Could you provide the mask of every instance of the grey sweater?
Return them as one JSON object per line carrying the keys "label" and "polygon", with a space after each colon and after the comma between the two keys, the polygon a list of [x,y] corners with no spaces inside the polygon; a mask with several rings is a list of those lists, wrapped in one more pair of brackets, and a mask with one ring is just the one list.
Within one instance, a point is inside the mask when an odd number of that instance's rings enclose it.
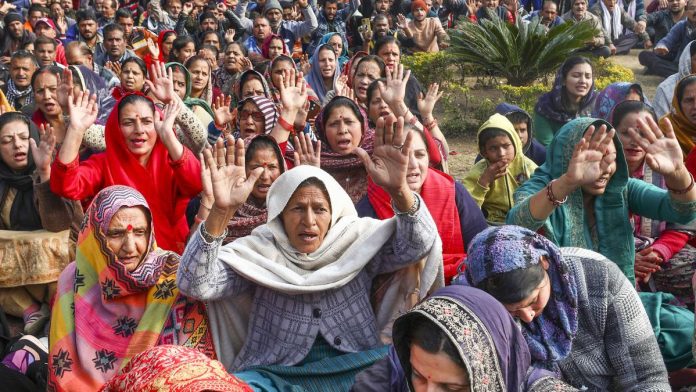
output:
{"label": "grey sweater", "polygon": [[[374,314],[370,301],[372,279],[378,274],[392,272],[412,263],[423,257],[437,238],[437,227],[421,200],[421,206],[414,216],[397,215],[396,231],[382,248],[355,278],[342,287],[317,293],[291,295],[258,285],[242,277],[217,257],[221,242],[207,243],[200,234],[200,230],[193,234],[181,259],[177,277],[177,283],[182,293],[193,298],[207,301],[218,357],[222,351],[233,352],[233,347],[219,347],[225,344],[225,337],[218,335],[232,334],[230,325],[217,322],[222,316],[215,313],[218,308],[213,302],[228,301],[233,302],[237,296],[250,293],[252,298],[246,335],[243,340],[243,345],[231,363],[224,363],[231,372],[264,365],[294,365],[303,360],[310,350],[316,338],[320,335],[334,348],[344,352],[358,352],[378,347],[380,343]],[[226,328],[221,330],[214,325]]]}
{"label": "grey sweater", "polygon": [[667,372],[652,327],[637,293],[615,264],[597,253],[585,249],[568,247],[560,249],[563,256],[576,279],[578,290],[578,331],[570,354],[560,365],[565,380],[578,388],[584,386],[590,391],[671,391],[667,378]]}

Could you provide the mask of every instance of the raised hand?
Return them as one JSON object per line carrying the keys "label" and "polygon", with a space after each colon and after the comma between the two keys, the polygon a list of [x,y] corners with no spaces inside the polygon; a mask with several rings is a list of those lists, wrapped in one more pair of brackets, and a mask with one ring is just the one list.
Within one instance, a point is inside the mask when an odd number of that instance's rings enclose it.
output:
{"label": "raised hand", "polygon": [[235,142],[232,136],[227,136],[227,147],[220,137],[214,147],[203,151],[202,171],[209,172],[210,185],[214,199],[215,207],[226,211],[231,209],[235,210],[245,203],[255,183],[264,170],[262,166],[251,171],[247,178],[245,167],[245,150],[243,141],[239,139]]}
{"label": "raised hand", "polygon": [[391,72],[388,68],[386,71],[386,83],[379,83],[379,89],[383,100],[387,103],[394,113],[400,116],[404,116],[407,109],[404,102],[406,88],[410,75],[410,69],[404,72],[404,68],[402,64],[398,64]]}
{"label": "raised hand", "polygon": [[176,118],[182,109],[183,103],[180,99],[173,99],[163,108],[162,120],[159,115],[155,115],[155,129],[160,139],[164,142],[172,138],[176,138],[174,131],[174,123]]}
{"label": "raised hand", "polygon": [[656,172],[668,177],[684,167],[682,150],[676,138],[673,128],[669,119],[664,119],[661,123],[662,127],[659,127],[650,116],[646,116],[648,122],[638,119],[638,130],[631,128],[628,129],[628,136],[646,152],[645,160],[651,169]]}
{"label": "raised hand", "polygon": [[374,151],[371,157],[363,148],[356,148],[356,153],[362,160],[368,174],[376,184],[383,188],[392,195],[408,188],[406,177],[408,169],[409,156],[411,148],[413,133],[403,129],[404,121],[401,117],[397,119],[392,115],[377,119]]}
{"label": "raised hand", "polygon": [[163,63],[157,61],[151,66],[150,75],[150,80],[146,80],[144,81],[155,98],[166,104],[170,103],[176,95],[173,84],[172,68],[167,69]]}
{"label": "raised hand", "polygon": [[284,72],[281,83],[278,87],[280,91],[280,101],[282,105],[281,113],[284,113],[289,116],[285,119],[288,121],[292,120],[297,112],[304,106],[308,95],[306,88],[306,83],[304,80],[302,71],[297,73],[292,67],[291,69]]}
{"label": "raised hand", "polygon": [[194,8],[194,6],[192,2],[185,2],[182,7],[182,13],[185,15],[190,15]]}
{"label": "raised hand", "polygon": [[219,128],[224,128],[233,121],[233,116],[230,110],[230,107],[232,98],[228,94],[223,96],[218,96],[213,103],[212,107],[214,115],[214,119],[215,125]]}
{"label": "raised hand", "polygon": [[55,150],[56,138],[53,132],[53,127],[50,125],[46,125],[42,124],[39,128],[40,139],[38,147],[35,140],[31,138],[29,139],[31,153],[42,183],[50,179],[50,168],[53,158],[53,154]]}
{"label": "raised hand", "polygon": [[68,132],[80,132],[82,135],[90,126],[96,122],[98,111],[98,106],[96,94],[90,94],[89,90],[83,92],[79,91],[76,95],[73,96],[71,88],[67,105],[68,107],[68,113],[70,118],[68,128]]}
{"label": "raised hand", "polygon": [[294,155],[295,166],[304,165],[308,165],[318,167],[320,167],[321,147],[321,140],[317,141],[316,147],[314,147],[311,138],[309,134],[302,133],[298,136],[294,136],[294,144],[295,148]]}
{"label": "raised hand", "polygon": [[423,119],[431,118],[434,107],[438,100],[442,97],[443,93],[442,91],[439,91],[439,85],[436,83],[434,83],[429,86],[427,91],[425,94],[421,93],[418,98],[417,105]]}
{"label": "raised hand", "polygon": [[607,155],[608,147],[613,141],[614,129],[607,131],[606,125],[602,125],[595,131],[595,126],[590,126],[585,133],[583,137],[576,145],[566,173],[567,178],[573,186],[580,186],[593,183],[601,177],[607,166],[616,159],[615,154]]}
{"label": "raised hand", "polygon": [[406,30],[408,29],[408,24],[406,19],[404,15],[402,14],[398,14],[397,17],[397,26],[399,29]]}
{"label": "raised hand", "polygon": [[302,73],[308,75],[311,70],[311,64],[308,59],[308,54],[303,54],[300,60],[300,69]]}
{"label": "raised hand", "polygon": [[225,31],[224,38],[225,40],[228,44],[234,41],[235,36],[236,32],[234,29],[230,28]]}
{"label": "raised hand", "polygon": [[156,43],[151,39],[153,38],[148,38],[146,42],[147,42],[147,44],[148,50],[153,58],[158,58],[159,56],[160,50]]}

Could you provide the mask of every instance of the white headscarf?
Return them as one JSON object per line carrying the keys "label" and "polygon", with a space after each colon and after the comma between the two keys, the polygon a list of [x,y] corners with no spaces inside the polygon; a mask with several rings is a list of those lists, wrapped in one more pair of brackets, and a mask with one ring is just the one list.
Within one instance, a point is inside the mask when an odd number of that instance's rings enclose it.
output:
{"label": "white headscarf", "polygon": [[[273,183],[267,195],[268,224],[257,227],[249,236],[238,239],[221,248],[218,257],[239,274],[256,284],[289,294],[311,293],[342,287],[354,278],[374,257],[395,232],[397,219],[379,220],[359,217],[349,196],[331,175],[318,168],[302,165],[284,173]],[[300,253],[290,244],[280,216],[295,191],[302,182],[313,177],[322,182],[328,191],[331,207],[331,225],[320,247],[311,254]],[[435,280],[437,267],[430,269],[432,276],[423,276],[426,285]]]}

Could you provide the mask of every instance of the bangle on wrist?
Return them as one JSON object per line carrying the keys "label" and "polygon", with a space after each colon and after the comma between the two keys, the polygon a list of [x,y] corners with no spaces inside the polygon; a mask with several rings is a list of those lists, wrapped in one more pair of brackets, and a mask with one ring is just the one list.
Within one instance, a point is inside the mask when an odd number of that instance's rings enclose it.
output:
{"label": "bangle on wrist", "polygon": [[204,223],[200,225],[200,232],[204,240],[208,243],[212,243],[221,240],[226,237],[228,233],[228,229],[226,228],[220,236],[214,236],[207,231],[205,223]]}
{"label": "bangle on wrist", "polygon": [[436,119],[434,118],[429,122],[428,122],[425,124],[423,124],[426,129],[431,130],[438,125],[438,123]]}
{"label": "bangle on wrist", "polygon": [[557,207],[561,205],[566,203],[568,199],[568,198],[567,194],[562,200],[557,199],[553,192],[552,188],[552,184],[556,181],[555,179],[553,180],[547,184],[547,199],[552,203],[554,207]]}
{"label": "bangle on wrist", "polygon": [[674,189],[668,186],[667,187],[668,190],[672,193],[678,195],[685,194],[691,191],[695,184],[693,175],[689,172],[690,180],[691,180],[689,185],[685,188],[681,189]]}
{"label": "bangle on wrist", "polygon": [[278,125],[279,125],[285,130],[293,134],[295,133],[294,125],[285,120],[282,116],[278,116]]}

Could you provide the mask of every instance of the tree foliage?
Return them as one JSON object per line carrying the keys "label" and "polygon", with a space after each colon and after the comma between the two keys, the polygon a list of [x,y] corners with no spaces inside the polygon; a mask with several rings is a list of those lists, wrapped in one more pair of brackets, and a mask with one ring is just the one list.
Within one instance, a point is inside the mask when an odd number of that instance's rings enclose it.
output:
{"label": "tree foliage", "polygon": [[510,85],[519,86],[530,84],[539,78],[554,72],[565,60],[592,40],[595,34],[594,26],[587,22],[574,24],[564,23],[547,31],[537,20],[527,24],[510,24],[496,17],[475,23],[464,21],[459,24],[458,28],[450,32],[451,42],[450,52],[462,62],[471,63],[506,78]]}

